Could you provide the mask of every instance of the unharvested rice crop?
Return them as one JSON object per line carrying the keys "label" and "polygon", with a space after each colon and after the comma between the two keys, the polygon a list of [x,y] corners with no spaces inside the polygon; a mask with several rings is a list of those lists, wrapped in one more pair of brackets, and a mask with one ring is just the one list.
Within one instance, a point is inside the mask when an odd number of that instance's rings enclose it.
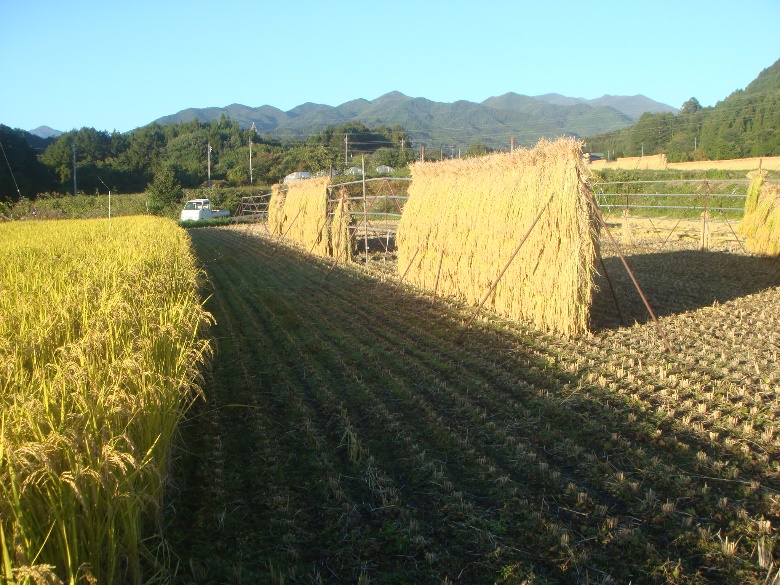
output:
{"label": "unharvested rice crop", "polygon": [[765,181],[767,175],[766,171],[753,171],[747,175],[752,179],[746,200],[744,217],[740,223],[739,230],[746,238],[745,246],[754,254],[769,256],[775,256],[780,255],[780,189],[777,184],[767,183]]}
{"label": "unharvested rice crop", "polygon": [[153,549],[161,542],[147,537],[160,531],[156,525],[170,442],[180,419],[197,392],[198,372],[211,347],[200,335],[211,318],[202,308],[197,292],[199,272],[190,250],[189,236],[169,219],[145,217],[114,218],[109,232],[105,220],[75,220],[8,223],[0,227],[0,413],[0,581],[11,583],[36,575],[35,582],[142,583],[155,570]]}
{"label": "unharvested rice crop", "polygon": [[[581,334],[587,327],[591,299],[597,231],[588,200],[587,171],[581,155],[581,142],[570,139],[561,139],[554,142],[542,141],[533,149],[437,163],[418,163],[413,166],[409,198],[398,228],[398,260],[400,273],[408,270],[408,281],[414,285],[479,304],[524,236],[530,233],[518,255],[498,284],[487,305],[492,311],[510,318],[531,320],[540,328],[568,335]],[[532,230],[531,225],[541,211],[538,222]]]}
{"label": "unharvested rice crop", "polygon": [[329,255],[329,247],[328,234],[326,229],[327,217],[327,186],[331,184],[329,176],[319,178],[295,181],[288,183],[282,204],[278,202],[278,192],[275,188],[271,203],[271,208],[282,207],[274,210],[273,218],[269,213],[269,220],[272,232],[301,244],[308,252],[323,256]]}

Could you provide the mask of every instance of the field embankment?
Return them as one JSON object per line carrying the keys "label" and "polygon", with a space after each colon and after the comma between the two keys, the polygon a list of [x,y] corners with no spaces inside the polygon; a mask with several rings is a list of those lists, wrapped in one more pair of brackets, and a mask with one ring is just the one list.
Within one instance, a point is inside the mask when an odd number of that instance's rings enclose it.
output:
{"label": "field embankment", "polygon": [[182,428],[183,447],[175,460],[174,489],[167,506],[168,536],[185,582],[440,583],[763,583],[774,562],[780,513],[778,420],[780,277],[770,260],[728,254],[691,252],[639,253],[629,257],[676,351],[666,354],[620,262],[603,247],[626,324],[621,326],[603,279],[593,312],[595,333],[567,340],[487,316],[458,344],[456,340],[471,309],[401,289],[356,267],[330,269],[330,262],[280,244],[259,226],[192,231],[194,247],[209,277],[217,351],[204,402],[196,405]]}
{"label": "field embankment", "polygon": [[170,444],[180,418],[197,391],[195,382],[210,345],[200,338],[208,320],[198,297],[198,273],[186,233],[171,220],[147,217],[117,218],[110,222],[93,220],[13,222],[0,225],[0,434],[0,582],[45,582],[142,583],[165,567],[165,550],[160,537],[159,505],[166,476]]}
{"label": "field embankment", "polygon": [[589,166],[593,170],[613,169],[636,170],[669,170],[692,171],[717,170],[727,171],[732,170],[740,170],[749,171],[761,168],[765,170],[780,170],[780,157],[757,157],[738,159],[706,161],[697,161],[674,163],[669,163],[665,154],[649,155],[641,157],[629,157],[619,158],[613,161],[599,160],[591,162]]}

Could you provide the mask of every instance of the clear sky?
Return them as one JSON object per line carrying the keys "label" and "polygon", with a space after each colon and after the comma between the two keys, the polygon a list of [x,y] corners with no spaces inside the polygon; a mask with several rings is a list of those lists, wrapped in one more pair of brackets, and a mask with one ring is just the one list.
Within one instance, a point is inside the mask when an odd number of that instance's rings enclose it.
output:
{"label": "clear sky", "polygon": [[638,2],[631,0],[485,0],[478,2],[423,0],[362,1],[170,0],[0,0],[0,124],[30,130],[44,124],[62,131],[84,127],[125,132],[188,107],[226,106],[235,103],[254,107],[267,104],[286,110],[308,101],[335,106],[356,98],[374,99],[392,90],[437,101],[480,100],[511,91],[527,95],[554,93],[583,98],[640,94],[678,108],[692,96],[708,107],[745,86],[780,57],[780,0],[657,0]]}

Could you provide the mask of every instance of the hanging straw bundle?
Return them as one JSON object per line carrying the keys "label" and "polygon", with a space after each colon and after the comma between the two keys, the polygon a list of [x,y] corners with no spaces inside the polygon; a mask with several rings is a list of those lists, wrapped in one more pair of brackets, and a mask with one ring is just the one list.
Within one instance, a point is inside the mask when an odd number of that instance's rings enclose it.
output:
{"label": "hanging straw bundle", "polygon": [[343,260],[348,262],[352,260],[354,255],[354,242],[350,228],[354,223],[356,217],[349,213],[351,206],[348,200],[349,194],[342,186],[338,196],[338,201],[335,207],[330,226],[331,256],[339,261]]}
{"label": "hanging straw bundle", "polygon": [[283,228],[285,221],[284,207],[286,192],[282,190],[279,184],[272,185],[272,191],[268,206],[268,227],[270,233],[281,237],[284,233]]}
{"label": "hanging straw bundle", "polygon": [[745,206],[745,213],[739,225],[739,232],[747,237],[745,244],[747,249],[755,254],[767,256],[780,256],[780,189],[777,185],[763,182],[767,175],[766,171],[758,170],[747,174],[752,180],[749,188]]}
{"label": "hanging straw bundle", "polygon": [[541,141],[534,149],[494,154],[483,157],[413,165],[409,198],[398,228],[399,271],[408,270],[407,277],[412,284],[479,304],[524,236],[529,236],[485,305],[494,312],[518,320],[532,320],[539,328],[573,336],[586,331],[592,294],[595,255],[598,235],[593,213],[587,202],[588,187],[583,178],[588,174],[581,152],[581,142],[571,139]]}
{"label": "hanging straw bundle", "polygon": [[301,244],[308,252],[323,256],[328,255],[329,245],[326,227],[327,217],[327,187],[330,183],[330,177],[323,177],[312,179],[295,181],[288,184],[284,200],[280,205],[281,209],[276,209],[278,204],[275,200],[276,188],[269,207],[269,222],[272,232]]}

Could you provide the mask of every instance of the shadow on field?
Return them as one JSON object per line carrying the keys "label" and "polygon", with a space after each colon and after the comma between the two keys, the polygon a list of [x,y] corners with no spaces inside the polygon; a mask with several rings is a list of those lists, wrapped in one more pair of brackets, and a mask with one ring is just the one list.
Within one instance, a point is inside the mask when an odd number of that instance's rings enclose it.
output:
{"label": "shadow on field", "polygon": [[[580,572],[609,573],[616,582],[630,582],[641,569],[663,575],[669,558],[676,558],[686,574],[740,583],[734,565],[719,564],[690,532],[700,526],[708,534],[719,534],[737,520],[737,501],[754,518],[767,517],[773,500],[746,496],[743,483],[779,487],[766,466],[742,464],[736,443],[707,440],[680,425],[679,417],[659,414],[643,391],[664,385],[654,347],[637,343],[642,383],[629,389],[613,365],[624,363],[606,335],[602,345],[572,343],[521,327],[478,323],[457,343],[469,311],[395,286],[396,279],[381,280],[279,244],[275,239],[211,227],[192,231],[192,242],[209,279],[205,283],[206,307],[216,318],[212,331],[217,350],[204,386],[205,400],[196,403],[181,426],[166,506],[167,539],[180,565],[180,584],[281,582],[279,575],[297,575],[295,582],[322,582],[319,575],[330,575],[328,582],[439,583],[456,574],[460,583],[509,583],[507,569],[557,583],[581,583]],[[779,282],[780,266],[764,260],[727,254],[676,253],[633,255],[628,260],[659,314],[682,312],[756,292]],[[617,258],[607,258],[607,268],[618,289],[624,313],[645,321],[644,308]],[[615,314],[608,287],[601,281],[595,307],[605,315]],[[688,522],[660,506],[685,501]],[[742,475],[725,475],[727,469],[706,467],[728,459]],[[581,351],[580,369],[562,368],[562,362]],[[618,384],[626,395],[637,394],[637,404],[616,393]],[[749,554],[752,544],[743,544],[739,554]]]}
{"label": "shadow on field", "polygon": [[[775,259],[754,257],[724,252],[705,252],[689,250],[627,255],[626,259],[646,297],[657,316],[679,314],[756,293],[771,287],[780,285],[780,262]],[[644,323],[651,319],[644,305],[620,259],[616,256],[603,258],[607,273],[612,281],[626,325],[636,322]],[[608,283],[599,264],[597,263],[596,292],[594,298],[590,327],[595,330],[621,327],[621,324]]]}

